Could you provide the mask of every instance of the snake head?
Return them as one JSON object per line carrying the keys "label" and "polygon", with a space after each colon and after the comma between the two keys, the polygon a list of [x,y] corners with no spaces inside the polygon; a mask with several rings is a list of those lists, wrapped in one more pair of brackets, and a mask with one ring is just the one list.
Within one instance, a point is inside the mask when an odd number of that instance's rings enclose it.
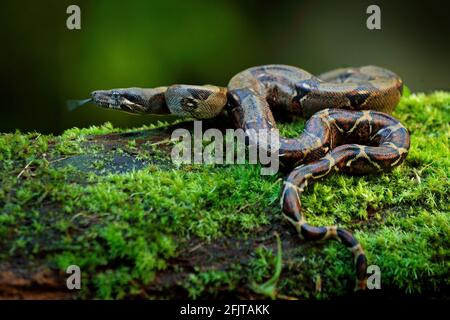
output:
{"label": "snake head", "polygon": [[151,89],[133,88],[125,88],[106,90],[96,90],[91,93],[92,102],[97,105],[104,108],[123,111],[128,113],[137,114],[165,114],[170,113],[165,103],[164,94],[165,88],[162,87]]}
{"label": "snake head", "polygon": [[96,104],[101,107],[110,109],[119,110],[131,113],[145,113],[146,109],[144,105],[143,96],[141,90],[137,88],[130,88],[128,89],[122,89],[100,90],[95,91],[91,93],[92,102]]}

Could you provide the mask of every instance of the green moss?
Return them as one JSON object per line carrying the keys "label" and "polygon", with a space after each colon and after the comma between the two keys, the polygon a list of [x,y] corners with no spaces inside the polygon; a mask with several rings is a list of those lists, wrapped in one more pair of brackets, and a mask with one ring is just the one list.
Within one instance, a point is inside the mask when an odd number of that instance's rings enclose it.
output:
{"label": "green moss", "polygon": [[265,247],[260,247],[256,249],[256,253],[259,257],[251,262],[253,262],[254,271],[256,268],[256,277],[261,279],[263,274],[267,271],[269,265],[268,260],[273,260],[272,265],[273,263],[275,269],[274,273],[270,279],[263,283],[259,285],[254,279],[251,284],[251,287],[255,292],[274,299],[277,297],[277,289],[276,287],[280,277],[282,268],[282,249],[280,237],[276,233],[277,245],[277,254],[274,258],[270,250],[265,251]]}
{"label": "green moss", "polygon": [[210,270],[189,274],[186,280],[183,284],[183,287],[187,290],[189,298],[194,299],[202,297],[209,297],[216,298],[219,293],[223,294],[225,292],[234,290],[237,286],[240,280],[239,275],[241,268],[239,265],[233,265],[231,269],[226,271],[222,270]]}
{"label": "green moss", "polygon": [[[140,143],[134,135],[110,150],[89,140],[91,135],[120,133],[124,131],[107,124],[101,127],[68,130],[59,137],[20,132],[0,135],[0,259],[6,261],[26,261],[44,263],[62,272],[70,263],[79,265],[83,273],[83,285],[80,297],[116,298],[133,297],[172,297],[173,291],[164,292],[166,285],[156,285],[158,276],[170,274],[181,277],[173,285],[189,298],[220,297],[227,293],[246,297],[255,295],[250,284],[264,282],[274,275],[276,265],[274,227],[281,231],[284,245],[282,260],[283,268],[276,282],[277,297],[326,298],[344,295],[352,290],[353,270],[350,253],[338,243],[309,244],[296,241],[290,227],[282,218],[278,202],[282,176],[260,176],[260,165],[184,165],[177,167],[168,165],[167,145],[150,142]],[[449,197],[450,191],[450,93],[436,92],[432,94],[412,94],[403,98],[395,113],[412,133],[410,153],[405,163],[391,173],[374,176],[354,177],[336,174],[308,188],[301,198],[308,220],[315,225],[337,224],[354,231],[364,246],[371,264],[378,264],[382,273],[382,288],[389,287],[404,293],[425,293],[437,297],[449,282],[448,276],[450,248]],[[147,164],[142,170],[108,171],[110,160],[118,155],[126,155]],[[59,164],[77,155],[92,155],[92,171]],[[303,121],[280,126],[282,134],[296,137],[304,126]],[[190,252],[193,240],[200,241],[206,249],[195,261],[195,251]],[[180,262],[185,255],[201,268],[195,268]],[[145,130],[167,127],[166,122],[138,129]],[[228,240],[231,244],[218,249],[213,244]]]}

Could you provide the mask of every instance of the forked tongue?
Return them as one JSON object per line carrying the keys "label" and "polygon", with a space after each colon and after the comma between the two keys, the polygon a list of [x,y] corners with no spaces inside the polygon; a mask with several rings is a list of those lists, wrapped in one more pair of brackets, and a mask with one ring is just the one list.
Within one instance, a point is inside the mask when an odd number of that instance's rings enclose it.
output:
{"label": "forked tongue", "polygon": [[79,107],[87,103],[92,101],[92,98],[87,98],[89,99],[77,100],[67,100],[66,104],[67,106],[68,111],[73,111],[77,109]]}

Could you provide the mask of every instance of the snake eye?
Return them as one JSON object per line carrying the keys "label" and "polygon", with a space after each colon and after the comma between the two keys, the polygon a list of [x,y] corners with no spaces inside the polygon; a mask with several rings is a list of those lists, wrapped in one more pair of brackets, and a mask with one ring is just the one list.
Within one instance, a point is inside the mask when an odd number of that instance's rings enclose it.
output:
{"label": "snake eye", "polygon": [[114,90],[111,94],[111,96],[114,100],[118,100],[120,96],[119,92],[115,91]]}

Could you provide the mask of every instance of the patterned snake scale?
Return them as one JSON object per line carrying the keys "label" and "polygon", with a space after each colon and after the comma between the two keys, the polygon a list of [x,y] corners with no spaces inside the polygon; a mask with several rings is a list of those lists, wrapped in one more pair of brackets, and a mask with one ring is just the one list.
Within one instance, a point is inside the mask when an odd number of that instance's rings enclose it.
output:
{"label": "patterned snake scale", "polygon": [[[232,117],[237,128],[260,130],[274,130],[276,126],[272,112],[303,116],[308,119],[303,133],[297,138],[280,138],[279,159],[284,166],[293,169],[284,181],[280,202],[284,217],[293,225],[302,239],[315,241],[329,239],[337,239],[353,253],[356,272],[356,289],[365,289],[367,262],[363,249],[352,233],[337,226],[315,227],[308,224],[301,205],[300,196],[306,186],[334,171],[356,174],[366,174],[390,171],[404,161],[410,146],[410,137],[407,129],[390,114],[398,103],[402,93],[403,84],[400,78],[391,71],[376,66],[368,66],[333,70],[316,77],[299,68],[283,65],[264,65],[245,70],[232,77],[227,88],[212,86],[177,85],[148,89],[136,88],[101,90],[92,92],[92,101],[102,107],[135,113],[172,114],[202,119],[215,117],[225,109]],[[255,141],[248,142],[258,144],[258,136]]]}

